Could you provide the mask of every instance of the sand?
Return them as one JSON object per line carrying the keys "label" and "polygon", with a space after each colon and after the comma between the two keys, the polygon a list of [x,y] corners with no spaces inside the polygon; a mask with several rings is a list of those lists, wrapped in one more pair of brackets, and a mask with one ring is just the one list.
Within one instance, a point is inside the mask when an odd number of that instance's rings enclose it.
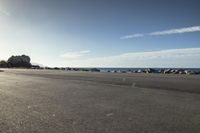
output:
{"label": "sand", "polygon": [[76,72],[37,70],[27,70],[5,69],[0,74],[0,132],[4,132],[25,133],[29,132],[54,133],[113,133],[131,133],[135,132],[144,133],[200,133],[200,75],[180,75],[148,74],[128,74],[108,73]]}

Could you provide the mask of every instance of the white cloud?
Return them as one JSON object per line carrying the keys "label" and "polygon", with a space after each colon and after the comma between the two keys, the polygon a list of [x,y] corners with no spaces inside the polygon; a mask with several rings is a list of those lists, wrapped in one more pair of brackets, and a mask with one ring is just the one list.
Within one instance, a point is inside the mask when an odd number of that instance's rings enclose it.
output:
{"label": "white cloud", "polygon": [[0,14],[2,14],[6,16],[10,16],[10,13],[8,11],[1,9],[0,10]]}
{"label": "white cloud", "polygon": [[200,67],[200,61],[199,63],[200,57],[200,48],[186,48],[184,49],[173,49],[156,51],[144,52],[136,52],[124,53],[119,55],[104,57],[100,57],[84,59],[79,59],[66,62],[68,63],[65,62],[63,66],[82,67]]}
{"label": "white cloud", "polygon": [[120,39],[128,39],[132,38],[143,37],[144,35],[139,33],[138,34],[134,34],[121,37]]}
{"label": "white cloud", "polygon": [[163,35],[178,34],[184,33],[195,32],[200,31],[200,26],[194,26],[192,27],[188,27],[176,29],[172,29],[163,31],[159,31],[150,33],[149,35]]}
{"label": "white cloud", "polygon": [[82,54],[86,54],[92,52],[89,50],[84,50],[86,51],[81,51],[78,53]]}
{"label": "white cloud", "polygon": [[[194,26],[190,27],[187,27],[175,29],[172,29],[161,31],[152,32],[147,34],[146,35],[153,36],[167,35],[174,34],[191,33],[189,32],[199,32],[200,30],[200,26]],[[121,37],[120,39],[128,39],[140,37],[142,37],[146,36],[143,34],[138,33],[138,34],[129,35]]]}
{"label": "white cloud", "polygon": [[64,54],[60,55],[60,57],[67,59],[78,59],[82,57],[91,52],[90,50],[83,50],[85,51],[73,52],[68,52]]}

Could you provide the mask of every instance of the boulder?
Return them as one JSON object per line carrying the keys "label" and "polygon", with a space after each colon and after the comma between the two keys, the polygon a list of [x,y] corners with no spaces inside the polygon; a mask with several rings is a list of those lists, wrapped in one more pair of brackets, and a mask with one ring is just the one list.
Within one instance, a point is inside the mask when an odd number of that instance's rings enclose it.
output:
{"label": "boulder", "polygon": [[149,68],[144,70],[146,74],[147,73],[156,73],[157,71],[155,69]]}
{"label": "boulder", "polygon": [[33,65],[32,64],[31,69],[41,69],[39,65]]}
{"label": "boulder", "polygon": [[185,74],[185,70],[181,69],[179,69],[177,70],[178,74]]}
{"label": "boulder", "polygon": [[158,73],[164,73],[164,69],[160,69],[159,71],[158,69]]}
{"label": "boulder", "polygon": [[100,70],[96,68],[93,68],[89,71],[94,72],[100,72]]}
{"label": "boulder", "polygon": [[173,69],[166,69],[165,71],[164,69],[164,74],[170,74],[172,70]]}
{"label": "boulder", "polygon": [[141,69],[137,70],[137,73],[143,73],[145,72]]}

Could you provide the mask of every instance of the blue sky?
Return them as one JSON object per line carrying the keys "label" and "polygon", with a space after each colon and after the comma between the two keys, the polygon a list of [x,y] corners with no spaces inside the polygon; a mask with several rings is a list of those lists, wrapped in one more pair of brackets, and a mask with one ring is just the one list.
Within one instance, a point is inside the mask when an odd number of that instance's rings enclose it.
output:
{"label": "blue sky", "polygon": [[46,0],[0,0],[0,48],[2,52],[0,52],[0,59],[6,59],[13,55],[26,54],[31,56],[32,61],[49,66],[62,66],[85,67],[200,67],[200,0],[121,0]]}

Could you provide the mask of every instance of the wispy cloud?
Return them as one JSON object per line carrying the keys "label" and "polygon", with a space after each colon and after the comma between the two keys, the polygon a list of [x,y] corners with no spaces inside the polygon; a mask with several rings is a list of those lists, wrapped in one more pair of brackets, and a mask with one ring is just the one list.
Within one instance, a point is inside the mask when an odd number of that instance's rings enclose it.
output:
{"label": "wispy cloud", "polygon": [[188,27],[176,29],[172,29],[168,30],[160,31],[150,33],[149,35],[163,35],[178,34],[184,33],[195,32],[200,31],[200,26],[195,26],[191,27]]}
{"label": "wispy cloud", "polygon": [[199,32],[200,30],[200,26],[193,26],[191,27],[186,27],[182,28],[172,29],[161,31],[157,31],[145,34],[138,33],[138,34],[129,35],[121,37],[120,39],[128,39],[140,37],[144,37],[145,35],[150,36],[159,36],[164,35],[179,34],[186,33],[195,32]]}
{"label": "wispy cloud", "polygon": [[129,39],[133,38],[142,37],[145,35],[139,33],[138,34],[134,34],[121,37],[120,39]]}
{"label": "wispy cloud", "polygon": [[81,51],[78,53],[82,54],[86,54],[92,52],[89,50],[83,50],[85,51]]}
{"label": "wispy cloud", "polygon": [[0,14],[2,14],[6,16],[10,16],[10,12],[6,11],[7,10],[0,9]]}
{"label": "wispy cloud", "polygon": [[82,57],[91,52],[90,50],[83,50],[85,51],[72,52],[68,52],[61,55],[59,56],[66,59],[78,59]]}
{"label": "wispy cloud", "polygon": [[184,49],[170,49],[157,51],[143,52],[139,52],[125,53],[120,55],[121,57],[125,58],[138,59],[136,60],[140,59],[138,60],[148,59],[165,58],[173,58],[184,57],[189,56],[200,55],[200,48],[188,48]]}
{"label": "wispy cloud", "polygon": [[200,48],[186,48],[184,49],[171,49],[155,51],[139,52],[133,52],[125,53],[118,55],[102,57],[89,58],[81,59],[77,59],[69,61],[64,65],[63,66],[67,65],[68,66],[73,66],[78,67],[76,66],[83,67],[200,67],[200,61],[199,63],[200,55]]}

